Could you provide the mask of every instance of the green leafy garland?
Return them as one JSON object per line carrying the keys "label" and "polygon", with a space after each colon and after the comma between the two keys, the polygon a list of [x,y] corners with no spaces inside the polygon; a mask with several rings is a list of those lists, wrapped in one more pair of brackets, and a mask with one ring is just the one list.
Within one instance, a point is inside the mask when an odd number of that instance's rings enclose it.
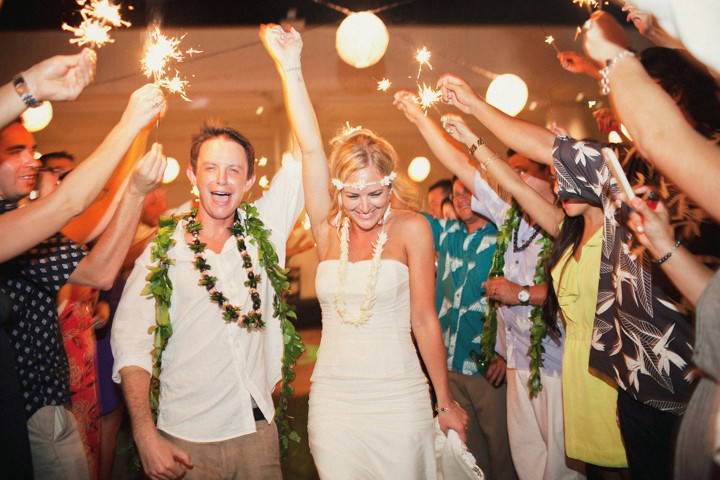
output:
{"label": "green leafy garland", "polygon": [[[530,372],[528,380],[528,386],[531,397],[536,396],[542,388],[540,373],[543,363],[542,355],[545,351],[542,342],[547,333],[547,329],[543,317],[543,310],[541,305],[534,305],[530,314],[531,325],[530,334],[530,343],[527,354],[530,360]],[[504,276],[505,254],[512,240],[513,233],[517,228],[522,218],[518,205],[514,200],[507,212],[505,221],[497,234],[496,251],[494,255],[489,273],[489,278]],[[482,353],[477,360],[480,365],[488,366],[496,357],[495,347],[497,328],[497,308],[503,304],[491,299],[488,303],[488,312],[485,319],[481,341],[481,349]],[[534,284],[541,284],[545,282],[545,263],[551,251],[552,241],[544,232],[540,239],[542,246],[535,269],[533,280]]]}
{"label": "green leafy garland", "polygon": [[[279,258],[270,239],[270,230],[265,227],[255,207],[243,202],[239,207],[244,213],[243,228],[249,235],[249,242],[257,246],[260,264],[266,272],[275,293],[273,297],[273,316],[279,319],[283,338],[284,347],[282,359],[282,384],[275,419],[279,434],[281,451],[285,456],[291,440],[297,442],[301,439],[292,428],[287,414],[288,400],[294,393],[291,383],[295,378],[294,364],[305,349],[293,323],[298,318],[294,309],[286,300],[289,283],[286,270],[279,265]],[[169,316],[172,292],[172,284],[168,275],[170,266],[176,262],[168,256],[168,251],[175,243],[172,237],[180,220],[186,220],[195,215],[191,214],[161,219],[159,231],[151,246],[151,261],[158,262],[153,266],[147,267],[150,271],[146,277],[147,283],[141,294],[155,298],[156,324],[149,332],[154,334],[152,357],[152,374],[150,390],[150,405],[154,421],[157,421],[162,354],[173,332]],[[234,236],[237,232],[237,226],[229,229]]]}

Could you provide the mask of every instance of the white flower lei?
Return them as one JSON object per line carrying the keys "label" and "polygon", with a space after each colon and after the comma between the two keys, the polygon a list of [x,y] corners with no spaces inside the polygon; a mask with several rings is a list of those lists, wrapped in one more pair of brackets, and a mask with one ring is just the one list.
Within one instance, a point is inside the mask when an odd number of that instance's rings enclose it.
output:
{"label": "white flower lei", "polygon": [[347,312],[343,287],[346,281],[348,260],[349,244],[349,220],[346,216],[343,220],[340,232],[340,253],[338,273],[338,288],[335,295],[335,308],[343,323],[359,326],[364,325],[369,319],[372,313],[376,298],[376,287],[379,269],[380,269],[383,248],[388,239],[387,234],[384,229],[385,221],[383,225],[374,246],[368,281],[366,288],[364,301],[361,306],[360,310],[356,316],[350,316]]}

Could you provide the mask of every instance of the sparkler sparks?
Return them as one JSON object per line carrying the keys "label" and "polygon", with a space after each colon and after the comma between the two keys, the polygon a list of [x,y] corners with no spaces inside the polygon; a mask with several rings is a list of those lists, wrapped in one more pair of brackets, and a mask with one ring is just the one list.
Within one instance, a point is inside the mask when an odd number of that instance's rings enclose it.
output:
{"label": "sparkler sparks", "polygon": [[426,65],[432,71],[432,66],[429,62],[431,56],[431,52],[427,50],[428,49],[424,46],[419,50],[415,53],[415,59],[419,64],[417,78],[419,79],[422,69],[423,65]]}
{"label": "sparkler sparks", "polygon": [[173,77],[170,77],[168,71],[170,62],[182,62],[184,58],[184,53],[191,56],[195,53],[202,53],[201,51],[191,48],[183,52],[179,50],[180,43],[185,36],[179,38],[166,36],[161,33],[159,28],[156,24],[149,33],[144,47],[145,53],[141,61],[141,67],[144,74],[148,77],[152,77],[154,82],[159,86],[166,89],[171,93],[178,93],[184,101],[190,101],[186,94],[185,89],[190,83],[180,76],[180,72],[176,69]]}
{"label": "sparkler sparks", "polygon": [[589,9],[593,9],[597,8],[599,3],[598,0],[572,0],[572,3],[577,5],[581,7],[585,7]]}
{"label": "sparkler sparks", "polygon": [[[129,27],[131,23],[123,20],[120,14],[121,5],[116,5],[110,2],[110,0],[90,0],[90,3],[83,8],[86,12],[88,16],[115,27]],[[78,4],[81,5],[87,1],[85,0],[78,0]]]}
{"label": "sparkler sparks", "polygon": [[553,36],[551,35],[549,35],[545,37],[545,43],[552,46],[556,52],[556,53],[560,53],[558,48],[556,44],[555,46],[555,40]]}
{"label": "sparkler sparks", "polygon": [[392,84],[390,80],[386,78],[383,78],[383,79],[377,82],[377,89],[378,91],[387,92],[388,90]]}
{"label": "sparkler sparks", "polygon": [[422,87],[418,85],[418,95],[416,98],[417,102],[425,112],[433,105],[441,99],[442,95],[441,90],[435,90],[431,87],[423,83]]}
{"label": "sparkler sparks", "polygon": [[95,48],[99,48],[108,43],[113,43],[114,41],[109,34],[113,27],[130,27],[130,22],[122,20],[120,13],[120,5],[115,5],[109,0],[77,0],[78,5],[83,6],[79,13],[83,19],[80,25],[76,27],[63,23],[61,29],[72,32],[75,38],[70,39],[69,42],[81,46],[88,44]]}

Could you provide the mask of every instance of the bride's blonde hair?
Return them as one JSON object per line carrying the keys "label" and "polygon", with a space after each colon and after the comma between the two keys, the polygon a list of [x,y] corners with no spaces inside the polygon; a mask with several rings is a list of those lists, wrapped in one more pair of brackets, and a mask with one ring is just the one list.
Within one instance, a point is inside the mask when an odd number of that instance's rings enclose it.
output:
{"label": "bride's blonde hair", "polygon": [[[329,142],[332,148],[329,160],[330,164],[330,176],[343,182],[347,182],[348,178],[357,171],[371,166],[375,168],[385,177],[395,170],[397,176],[391,185],[391,192],[395,198],[391,198],[393,207],[418,210],[420,206],[416,190],[402,172],[398,172],[398,156],[395,150],[389,142],[368,129],[358,128],[346,133],[339,134]],[[330,182],[329,191],[332,201],[328,219],[333,224],[341,209],[340,191]]]}

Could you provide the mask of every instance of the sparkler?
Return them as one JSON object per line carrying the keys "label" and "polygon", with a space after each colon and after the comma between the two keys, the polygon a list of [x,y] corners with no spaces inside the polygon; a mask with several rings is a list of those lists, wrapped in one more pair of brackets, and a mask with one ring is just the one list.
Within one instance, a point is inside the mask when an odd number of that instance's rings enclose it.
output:
{"label": "sparkler", "polygon": [[597,8],[599,4],[598,0],[572,0],[572,3],[578,5],[578,6],[587,8],[589,10]]}
{"label": "sparkler", "polygon": [[432,71],[432,66],[429,62],[431,56],[431,52],[427,50],[428,49],[424,46],[419,50],[415,53],[415,59],[419,64],[417,77],[415,78],[419,79],[422,69],[423,65],[426,65]]}
{"label": "sparkler", "polygon": [[378,91],[387,92],[388,90],[392,84],[390,80],[386,78],[383,78],[383,79],[377,82],[377,89]]}
{"label": "sparkler", "polygon": [[179,94],[183,100],[190,101],[186,94],[186,88],[190,83],[180,76],[180,72],[176,68],[174,76],[169,77],[169,63],[174,62],[182,62],[185,54],[191,56],[196,53],[202,53],[201,51],[191,48],[183,52],[179,49],[180,43],[184,37],[167,37],[160,32],[159,26],[155,25],[148,34],[144,49],[145,53],[141,61],[142,70],[145,75],[153,78],[154,83],[170,92]]}
{"label": "sparkler", "polygon": [[95,48],[99,48],[108,43],[114,43],[114,41],[110,36],[111,27],[129,27],[131,23],[123,20],[120,14],[120,5],[115,5],[109,0],[77,0],[77,4],[82,7],[80,11],[82,22],[76,27],[63,23],[61,29],[72,32],[75,38],[70,39],[69,42],[81,46],[88,44]]}
{"label": "sparkler", "polygon": [[421,107],[425,113],[433,105],[441,99],[442,95],[441,90],[435,90],[431,87],[423,83],[423,86],[418,85],[418,95],[415,100]]}
{"label": "sparkler", "polygon": [[557,46],[556,46],[554,37],[551,35],[549,35],[545,37],[545,43],[552,46],[556,52],[556,53],[560,53],[560,52]]}

